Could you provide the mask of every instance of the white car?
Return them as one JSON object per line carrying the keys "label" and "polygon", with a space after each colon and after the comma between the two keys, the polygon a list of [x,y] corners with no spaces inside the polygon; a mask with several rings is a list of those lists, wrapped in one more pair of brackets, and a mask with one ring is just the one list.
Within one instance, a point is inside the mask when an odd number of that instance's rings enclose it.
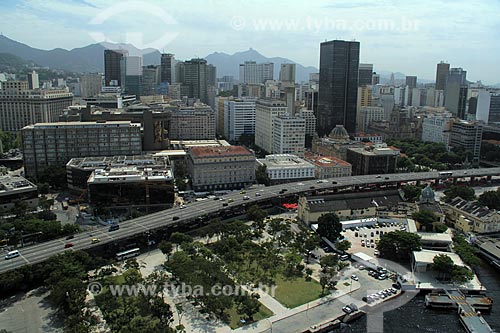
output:
{"label": "white car", "polygon": [[354,275],[351,275],[351,279],[355,281],[358,281],[359,279],[356,275],[352,274]]}
{"label": "white car", "polygon": [[20,256],[20,252],[18,250],[14,250],[9,252],[5,255],[5,260],[11,259]]}

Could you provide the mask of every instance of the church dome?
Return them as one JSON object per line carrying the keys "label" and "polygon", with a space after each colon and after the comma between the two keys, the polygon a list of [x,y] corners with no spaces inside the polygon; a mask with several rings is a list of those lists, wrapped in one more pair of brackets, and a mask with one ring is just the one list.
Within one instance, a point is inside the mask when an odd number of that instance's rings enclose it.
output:
{"label": "church dome", "polygon": [[349,135],[343,125],[336,125],[336,127],[330,132],[329,137],[333,139],[349,139]]}
{"label": "church dome", "polygon": [[421,203],[422,202],[434,202],[435,200],[435,193],[432,188],[428,185],[422,190],[420,198]]}

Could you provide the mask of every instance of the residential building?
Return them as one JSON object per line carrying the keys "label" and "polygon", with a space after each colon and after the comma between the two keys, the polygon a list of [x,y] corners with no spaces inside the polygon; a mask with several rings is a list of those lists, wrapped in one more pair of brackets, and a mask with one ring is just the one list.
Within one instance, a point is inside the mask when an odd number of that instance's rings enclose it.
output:
{"label": "residential building", "polygon": [[483,128],[483,124],[479,122],[459,120],[453,122],[451,126],[450,139],[450,146],[453,148],[462,148],[468,153],[470,157],[469,161],[475,166],[479,165],[480,153]]}
{"label": "residential building", "polygon": [[362,106],[359,112],[360,114],[359,116],[360,122],[358,127],[359,131],[366,131],[371,124],[376,121],[380,121],[384,120],[385,117],[384,112],[384,108],[376,106]]}
{"label": "residential building", "polygon": [[297,181],[302,180],[314,179],[315,175],[315,168],[313,164],[295,155],[289,154],[271,154],[273,155],[268,155],[263,159],[257,159],[256,169],[260,166],[266,166],[266,171],[271,181],[271,184],[277,184]]}
{"label": "residential building", "polygon": [[67,180],[68,187],[70,190],[83,191],[87,189],[87,182],[93,171],[100,170],[107,171],[119,169],[129,169],[134,168],[137,170],[141,170],[148,169],[152,171],[164,171],[171,170],[172,168],[168,157],[163,155],[155,155],[148,154],[144,155],[122,156],[111,156],[89,157],[73,158],[66,164]]}
{"label": "residential building", "polygon": [[467,201],[459,197],[455,197],[451,202],[444,205],[446,216],[446,221],[451,224],[457,229],[465,233],[492,233],[500,231],[500,214],[498,211],[487,208],[489,207],[480,206],[477,202]]}
{"label": "residential building", "polygon": [[150,96],[158,94],[158,87],[160,83],[161,75],[161,67],[153,65],[143,66],[142,73],[142,79],[141,96]]}
{"label": "residential building", "polygon": [[372,76],[372,85],[376,85],[380,84],[380,74],[377,74],[375,71]]}
{"label": "residential building", "polygon": [[377,144],[361,148],[351,148],[347,149],[346,157],[346,161],[352,165],[352,175],[367,175],[376,174],[378,175],[396,172],[396,164],[400,151],[393,147],[388,147],[384,144]]}
{"label": "residential building", "polygon": [[242,98],[240,99],[228,99],[224,100],[223,112],[224,126],[224,132],[228,140],[237,141],[242,134],[255,135],[255,122],[256,98]]}
{"label": "residential building", "polygon": [[303,118],[292,116],[287,113],[286,114],[276,117],[273,124],[273,145],[272,154],[293,154],[297,156],[303,157],[305,149],[305,140],[306,122]]}
{"label": "residential building", "polygon": [[16,132],[20,130],[25,126],[39,122],[55,122],[65,109],[72,104],[73,94],[64,89],[57,89],[47,90],[43,89],[27,90],[28,85],[27,82],[21,82],[7,81],[3,83],[3,88],[0,92],[0,130],[8,132]]}
{"label": "residential building", "polygon": [[358,77],[358,85],[359,87],[366,86],[370,86],[372,85],[373,65],[374,64],[367,64],[361,63],[359,64]]}
{"label": "residential building", "polygon": [[117,93],[99,93],[101,94],[94,95],[90,97],[84,98],[85,104],[91,106],[93,106],[110,109],[121,109],[126,107],[136,102],[137,98],[135,95],[129,95]]}
{"label": "residential building", "polygon": [[424,142],[428,142],[443,143],[447,147],[449,146],[450,138],[451,127],[453,120],[453,115],[449,112],[443,112],[441,113],[431,113],[426,116],[423,121],[422,128],[422,136],[421,140]]}
{"label": "residential building", "polygon": [[227,146],[223,147],[193,147],[188,152],[187,166],[194,191],[208,191],[223,190],[240,189],[253,183],[255,179],[255,155],[243,146]]}
{"label": "residential building", "polygon": [[168,53],[162,53],[161,55],[160,66],[160,82],[167,82],[170,84],[174,83],[174,79],[175,75],[174,76],[175,66],[175,59],[174,54]]}
{"label": "residential building", "polygon": [[232,91],[234,88],[234,77],[232,76],[226,75],[219,79],[218,78],[218,82],[217,86],[220,91]]}
{"label": "residential building", "polygon": [[450,64],[449,64],[442,61],[437,65],[436,72],[436,82],[435,89],[438,90],[445,90],[447,77],[450,69]]}
{"label": "residential building", "polygon": [[39,77],[37,72],[33,70],[32,72],[27,74],[28,86],[29,89],[31,90],[40,88],[39,83]]}
{"label": "residential building", "polygon": [[335,40],[321,43],[320,50],[320,71],[319,94],[319,104],[317,116],[317,130],[319,137],[324,136],[329,134],[336,125],[343,125],[347,131],[352,133],[356,132],[356,112],[358,81],[359,59],[360,43],[353,41]]}
{"label": "residential building", "polygon": [[169,208],[173,206],[174,200],[174,177],[171,169],[159,169],[141,168],[133,166],[134,167],[117,167],[106,170],[100,169],[93,171],[87,181],[88,195],[89,203],[98,209],[102,209],[145,208],[147,212],[151,209],[158,210]]}
{"label": "residential building", "polygon": [[140,127],[133,124],[129,121],[114,121],[110,122],[71,122],[39,123],[22,128],[21,134],[24,157],[24,167],[26,176],[35,177],[49,165],[56,165],[65,166],[70,159],[77,157],[100,156],[131,155],[137,155],[142,153],[141,131]]}
{"label": "residential building", "polygon": [[37,186],[28,180],[22,177],[15,177],[7,175],[0,175],[0,215],[13,208],[17,202],[21,202],[25,204],[30,208],[36,208],[38,204],[38,193]]}
{"label": "residential building", "polygon": [[301,196],[298,202],[298,219],[307,225],[317,223],[319,217],[324,214],[329,213],[335,213],[341,221],[354,220],[375,217],[389,210],[395,209],[404,200],[400,192],[396,190],[390,191],[376,191],[316,196],[311,197]]}
{"label": "residential building", "polygon": [[178,64],[176,68],[177,82],[181,82],[181,95],[191,98],[199,99],[202,103],[208,104],[208,94],[209,76],[212,77],[208,72],[209,71],[206,60],[198,58],[195,58]]}
{"label": "residential building", "polygon": [[216,127],[215,112],[207,105],[200,103],[195,103],[195,106],[183,106],[176,109],[172,110],[168,137],[172,140],[197,140],[214,139],[216,136]]}
{"label": "residential building", "polygon": [[102,75],[99,73],[92,73],[90,74],[83,74],[80,78],[81,94],[82,98],[86,98],[98,95],[101,91],[102,87]]}
{"label": "residential building", "polygon": [[274,137],[273,132],[275,119],[279,116],[285,114],[287,111],[287,107],[285,101],[265,99],[260,99],[256,101],[255,122],[255,144],[262,149],[269,153],[273,152]]}
{"label": "residential building", "polygon": [[311,136],[311,137],[315,135],[316,131],[316,118],[313,110],[301,108],[298,114],[298,116],[301,118],[305,119],[305,134]]}
{"label": "residential building", "polygon": [[122,86],[122,59],[128,55],[128,51],[124,50],[113,50],[105,49],[104,52],[104,66],[105,86]]}
{"label": "residential building", "polygon": [[240,83],[255,84],[260,84],[264,83],[268,80],[273,80],[274,74],[274,63],[259,63],[259,64],[254,61],[245,61],[244,64],[240,64],[239,71],[239,79]]}
{"label": "residential building", "polygon": [[323,156],[312,153],[305,153],[305,159],[313,164],[315,168],[315,179],[322,179],[342,177],[347,177],[351,176],[352,170],[351,164],[345,161],[340,159],[333,156]]}

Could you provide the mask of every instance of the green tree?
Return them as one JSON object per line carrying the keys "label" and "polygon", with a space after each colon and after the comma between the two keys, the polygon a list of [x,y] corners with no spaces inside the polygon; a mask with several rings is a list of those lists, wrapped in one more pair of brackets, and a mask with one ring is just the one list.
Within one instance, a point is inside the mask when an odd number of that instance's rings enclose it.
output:
{"label": "green tree", "polygon": [[454,198],[459,197],[460,197],[465,200],[470,201],[475,199],[475,193],[473,188],[466,186],[456,186],[454,185],[444,191],[445,196],[444,198],[445,202],[449,202],[453,200]]}
{"label": "green tree", "polygon": [[407,201],[413,202],[419,200],[422,190],[422,188],[418,186],[412,185],[405,185],[403,188],[404,194]]}
{"label": "green tree", "polygon": [[464,283],[473,279],[474,278],[474,274],[468,268],[461,266],[455,265],[452,271],[451,276],[452,280],[459,283]]}
{"label": "green tree", "polygon": [[37,177],[38,182],[46,183],[53,188],[57,189],[66,188],[67,184],[66,171],[65,167],[54,165],[50,165],[40,172]]}
{"label": "green tree", "polygon": [[338,217],[335,213],[327,213],[322,215],[318,219],[318,227],[317,231],[320,236],[326,238],[332,242],[335,242],[340,236],[342,229],[342,225]]}
{"label": "green tree", "polygon": [[256,170],[255,174],[256,180],[258,184],[262,184],[266,186],[269,186],[271,182],[270,178],[267,172],[267,166],[265,165],[259,165]]}
{"label": "green tree", "polygon": [[252,321],[254,320],[254,315],[260,311],[261,304],[258,300],[261,295],[254,293],[249,296],[247,295],[241,296],[237,298],[237,311],[238,313],[246,316],[247,320]]}
{"label": "green tree", "polygon": [[263,222],[264,220],[267,216],[267,211],[263,210],[256,204],[254,205],[253,205],[248,209],[246,213],[249,220],[254,221],[261,231],[263,228]]}
{"label": "green tree", "polygon": [[481,205],[486,206],[491,209],[499,210],[500,208],[500,193],[497,189],[497,191],[487,191],[480,195],[478,199],[478,201]]}
{"label": "green tree", "polygon": [[440,278],[446,278],[450,277],[453,270],[454,266],[453,260],[447,255],[443,254],[438,254],[440,255],[436,255],[433,259],[432,269],[438,272]]}
{"label": "green tree", "polygon": [[335,245],[336,249],[342,252],[345,252],[350,249],[350,248],[352,244],[348,240],[344,240],[342,241],[337,241],[337,243]]}
{"label": "green tree", "polygon": [[158,244],[158,247],[163,254],[167,257],[167,261],[169,258],[169,257],[173,250],[173,244],[170,242],[163,240]]}
{"label": "green tree", "polygon": [[177,232],[175,232],[170,235],[170,241],[175,244],[178,249],[178,246],[184,243],[190,243],[194,240],[190,236],[183,233]]}
{"label": "green tree", "polygon": [[433,212],[428,210],[421,210],[412,214],[412,218],[416,221],[422,226],[426,228],[432,227],[433,223],[434,223],[440,220],[439,219],[437,215]]}
{"label": "green tree", "polygon": [[381,237],[377,247],[380,253],[380,256],[389,259],[400,261],[409,261],[411,257],[413,251],[421,251],[421,244],[420,240],[421,238],[419,235],[402,231],[392,231],[394,232],[384,233]]}

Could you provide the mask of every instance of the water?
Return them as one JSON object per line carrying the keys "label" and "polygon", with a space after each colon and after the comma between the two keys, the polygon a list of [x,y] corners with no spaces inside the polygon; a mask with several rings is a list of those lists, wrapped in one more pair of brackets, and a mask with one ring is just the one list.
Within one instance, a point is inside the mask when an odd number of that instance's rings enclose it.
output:
{"label": "water", "polygon": [[[384,314],[384,333],[419,333],[423,332],[438,333],[466,333],[459,321],[458,316],[454,310],[435,310],[426,308],[424,302],[424,297],[420,295],[405,305],[400,308]],[[492,298],[494,303],[493,308],[490,314],[485,314],[484,317],[491,327],[491,328],[500,333],[500,272],[486,264],[477,270],[477,274],[480,280],[487,289],[487,295]],[[363,318],[339,330],[340,332],[361,333],[366,332],[366,319]]]}

